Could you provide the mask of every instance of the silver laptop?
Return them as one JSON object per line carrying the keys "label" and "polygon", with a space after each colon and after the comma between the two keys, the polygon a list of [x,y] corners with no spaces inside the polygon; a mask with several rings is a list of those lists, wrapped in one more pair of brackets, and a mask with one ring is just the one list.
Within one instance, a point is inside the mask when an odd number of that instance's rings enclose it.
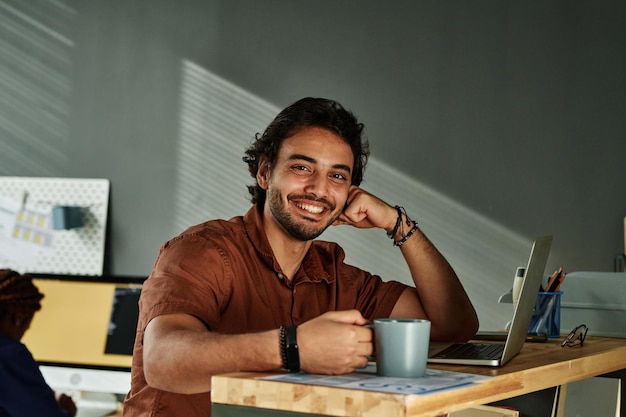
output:
{"label": "silver laptop", "polygon": [[434,363],[440,363],[470,365],[499,366],[503,365],[519,353],[523,346],[527,336],[529,326],[549,254],[551,248],[552,236],[544,236],[536,239],[531,250],[517,307],[514,312],[509,331],[505,342],[478,342],[456,343],[447,346],[430,355],[427,362]]}

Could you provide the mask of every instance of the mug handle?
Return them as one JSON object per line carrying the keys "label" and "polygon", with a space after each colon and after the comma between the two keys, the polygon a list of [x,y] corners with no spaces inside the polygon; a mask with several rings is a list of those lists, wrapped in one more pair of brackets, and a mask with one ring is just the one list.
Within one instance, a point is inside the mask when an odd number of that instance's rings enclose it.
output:
{"label": "mug handle", "polygon": [[374,362],[376,361],[375,350],[376,345],[375,342],[375,327],[374,323],[369,323],[362,326],[372,330],[372,338],[373,354],[367,356],[369,362]]}

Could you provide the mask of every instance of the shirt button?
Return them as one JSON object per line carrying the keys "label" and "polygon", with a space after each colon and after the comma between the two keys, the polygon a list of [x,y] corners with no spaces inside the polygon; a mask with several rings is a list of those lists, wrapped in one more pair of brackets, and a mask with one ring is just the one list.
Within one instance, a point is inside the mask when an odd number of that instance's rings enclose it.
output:
{"label": "shirt button", "polygon": [[284,277],[282,273],[280,272],[277,274],[278,278],[282,280]]}

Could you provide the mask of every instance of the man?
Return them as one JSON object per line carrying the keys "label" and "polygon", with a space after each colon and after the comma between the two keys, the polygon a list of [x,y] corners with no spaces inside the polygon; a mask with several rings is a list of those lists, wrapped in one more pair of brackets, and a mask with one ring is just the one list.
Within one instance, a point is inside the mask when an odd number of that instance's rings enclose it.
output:
{"label": "man", "polygon": [[[474,309],[452,268],[401,207],[394,207],[359,188],[369,151],[362,137],[363,125],[336,101],[306,97],[283,110],[247,150],[244,159],[257,183],[250,187],[253,206],[244,216],[225,221],[216,220],[192,227],[163,245],[152,273],[143,286],[132,372],[132,388],[125,402],[124,416],[210,416],[211,375],[239,371],[264,371],[282,368],[327,374],[349,373],[365,365],[372,352],[372,332],[363,326],[378,317],[413,317],[430,319],[432,340],[466,340],[476,333],[478,322]],[[343,262],[344,254],[338,244],[314,240],[329,226],[342,224],[360,228],[382,228],[404,254],[416,288],[382,279]]]}

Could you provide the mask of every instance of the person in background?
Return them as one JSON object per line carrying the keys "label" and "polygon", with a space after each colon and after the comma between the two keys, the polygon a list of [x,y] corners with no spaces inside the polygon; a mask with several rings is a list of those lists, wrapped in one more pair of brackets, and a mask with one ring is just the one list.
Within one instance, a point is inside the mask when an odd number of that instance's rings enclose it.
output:
{"label": "person in background", "polygon": [[[139,318],[131,374],[131,389],[124,403],[125,417],[211,416],[210,392],[212,375],[240,371],[266,371],[282,368],[321,374],[344,374],[366,365],[373,351],[371,330],[364,325],[379,317],[411,317],[431,320],[431,340],[454,341],[470,339],[479,327],[476,313],[453,269],[401,206],[390,205],[359,187],[370,149],[362,136],[363,125],[336,101],[319,98],[303,98],[284,109],[246,151],[244,158],[255,184],[248,187],[253,205],[244,216],[211,221],[192,227],[163,245],[151,274],[142,287]],[[335,225],[379,229],[390,238],[390,250],[400,250],[411,274],[414,286],[382,278],[344,262],[344,252],[336,243],[315,240],[326,228]]]}
{"label": "person in background", "polygon": [[0,269],[0,417],[62,417],[75,416],[77,410],[72,398],[62,393],[57,397],[52,389],[46,383],[35,360],[25,345],[20,342],[23,336],[28,329],[36,311],[41,309],[40,301],[44,297],[33,283],[30,275],[26,274],[22,275],[15,271],[7,269]]}

